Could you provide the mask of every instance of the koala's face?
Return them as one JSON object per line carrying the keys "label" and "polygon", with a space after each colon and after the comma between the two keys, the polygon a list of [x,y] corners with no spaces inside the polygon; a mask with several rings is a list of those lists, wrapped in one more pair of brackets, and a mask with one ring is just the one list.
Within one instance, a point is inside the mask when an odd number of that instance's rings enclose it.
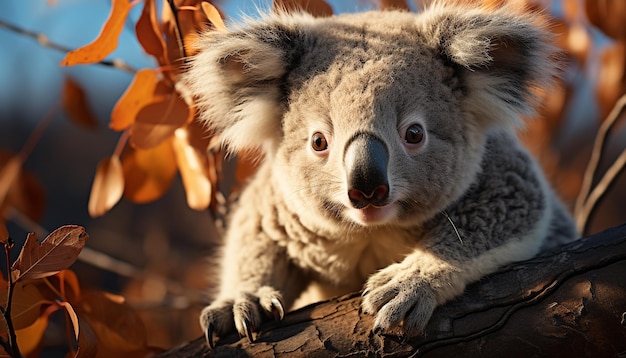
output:
{"label": "koala's face", "polygon": [[220,133],[233,151],[255,145],[263,148],[286,204],[301,215],[311,215],[341,224],[365,226],[395,224],[417,224],[443,210],[461,195],[473,181],[480,166],[483,145],[488,132],[493,129],[510,130],[518,119],[517,113],[530,111],[531,86],[550,77],[553,69],[548,58],[551,50],[542,31],[532,26],[530,18],[508,16],[502,12],[490,14],[464,9],[435,8],[421,15],[393,12],[376,12],[320,19],[303,16],[277,15],[252,26],[249,30],[211,38],[204,44],[207,48],[194,59],[186,81],[199,100],[206,123]]}

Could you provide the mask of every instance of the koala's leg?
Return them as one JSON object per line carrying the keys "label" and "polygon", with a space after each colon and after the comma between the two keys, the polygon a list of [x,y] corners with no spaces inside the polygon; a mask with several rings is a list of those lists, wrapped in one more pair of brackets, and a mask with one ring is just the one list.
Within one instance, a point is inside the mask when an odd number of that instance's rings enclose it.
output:
{"label": "koala's leg", "polygon": [[208,343],[213,347],[213,334],[224,335],[236,329],[241,336],[247,336],[252,342],[252,332],[257,331],[262,321],[266,319],[282,319],[286,308],[290,307],[307,282],[301,270],[295,267],[288,259],[284,248],[277,245],[275,241],[268,239],[264,233],[244,234],[246,230],[232,230],[228,236],[222,262],[222,270],[220,290],[215,300],[201,312],[200,322]]}

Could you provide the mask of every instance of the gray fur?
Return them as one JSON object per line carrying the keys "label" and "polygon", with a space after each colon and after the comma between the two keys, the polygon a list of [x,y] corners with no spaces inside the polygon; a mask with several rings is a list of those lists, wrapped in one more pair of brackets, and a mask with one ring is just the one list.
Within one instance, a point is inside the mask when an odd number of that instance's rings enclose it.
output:
{"label": "gray fur", "polygon": [[[372,12],[317,19],[304,15],[272,14],[230,33],[206,33],[200,53],[192,59],[183,83],[194,95],[208,127],[218,133],[231,152],[258,147],[265,153],[261,168],[243,192],[229,224],[224,250],[220,293],[201,315],[202,329],[222,335],[235,328],[242,336],[257,328],[265,316],[280,316],[279,304],[291,308],[298,297],[300,304],[364,288],[363,311],[376,315],[374,330],[388,331],[400,326],[406,334],[420,334],[437,306],[461,294],[466,285],[509,263],[530,258],[542,249],[575,239],[576,233],[571,219],[529,154],[518,143],[513,131],[521,122],[519,115],[532,113],[535,89],[551,79],[555,71],[551,38],[535,17],[506,9],[492,12],[469,8],[436,5],[419,14],[396,12]],[[425,134],[421,142],[412,144],[405,141],[405,132],[419,124]],[[321,133],[329,145],[326,150],[311,149],[313,133]]]}

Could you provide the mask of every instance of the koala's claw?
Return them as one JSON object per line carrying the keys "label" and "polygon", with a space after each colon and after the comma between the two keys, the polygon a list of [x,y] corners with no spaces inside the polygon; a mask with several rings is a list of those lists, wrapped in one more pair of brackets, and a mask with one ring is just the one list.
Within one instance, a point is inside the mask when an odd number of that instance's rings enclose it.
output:
{"label": "koala's claw", "polygon": [[255,342],[254,341],[251,328],[251,324],[245,318],[241,323],[245,331],[245,335],[249,341],[251,343]]}
{"label": "koala's claw", "polygon": [[205,337],[208,344],[211,349],[214,349],[215,347],[213,339],[214,327],[214,326],[211,322],[207,327],[205,333]]}
{"label": "koala's claw", "polygon": [[284,309],[282,304],[278,298],[274,297],[271,300],[271,311],[273,315],[275,321],[281,321],[284,317]]}

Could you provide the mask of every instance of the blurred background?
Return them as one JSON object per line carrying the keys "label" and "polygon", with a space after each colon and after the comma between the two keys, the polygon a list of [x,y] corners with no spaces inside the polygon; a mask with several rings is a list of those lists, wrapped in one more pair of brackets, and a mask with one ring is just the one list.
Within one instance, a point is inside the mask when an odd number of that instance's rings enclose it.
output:
{"label": "blurred background", "polygon": [[[187,204],[179,175],[164,196],[149,204],[136,204],[124,199],[103,216],[91,219],[87,209],[92,182],[99,162],[113,153],[121,134],[108,128],[112,108],[133,79],[133,73],[102,64],[59,67],[65,51],[42,45],[44,34],[48,42],[71,50],[85,45],[97,37],[111,9],[111,0],[4,0],[0,5],[0,169],[14,153],[21,151],[43,121],[50,121],[24,163],[24,174],[20,180],[24,187],[19,204],[2,208],[9,230],[19,248],[30,230],[44,233],[66,224],[83,225],[90,236],[85,251],[74,267],[82,286],[122,294],[140,314],[145,324],[150,345],[165,348],[201,336],[196,316],[206,301],[205,293],[212,266],[210,259],[221,239],[210,210],[191,210]],[[554,19],[553,27],[563,52],[563,81],[544,95],[545,102],[538,117],[529,120],[528,126],[520,135],[545,168],[553,184],[572,211],[592,149],[595,133],[625,89],[626,1],[545,0],[529,1],[510,0],[545,9]],[[624,175],[619,175],[592,216],[585,233],[593,233],[626,221],[626,189]],[[139,5],[133,7],[122,31],[117,48],[106,60],[121,60],[133,69],[154,68],[159,64],[142,49],[135,36],[135,24],[143,9]],[[67,77],[83,89],[97,126],[75,124],[59,106]],[[271,1],[223,0],[211,2],[224,13],[226,25],[238,22],[244,15],[253,17],[272,6]],[[598,171],[603,174],[623,150],[626,143],[624,120],[619,120],[611,133]],[[327,0],[335,14],[376,9],[382,4],[375,0]],[[52,326],[45,337],[48,346],[63,345],[63,339],[56,337]],[[409,1],[405,4],[413,11],[418,11],[422,1]]]}

